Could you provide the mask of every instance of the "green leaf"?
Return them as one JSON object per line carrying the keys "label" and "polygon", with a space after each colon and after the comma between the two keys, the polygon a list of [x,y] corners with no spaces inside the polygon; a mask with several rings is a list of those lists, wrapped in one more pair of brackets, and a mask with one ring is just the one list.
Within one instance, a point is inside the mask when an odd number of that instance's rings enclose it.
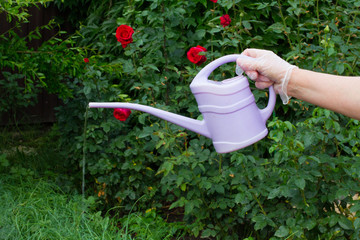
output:
{"label": "green leaf", "polygon": [[315,137],[312,133],[307,131],[307,132],[304,133],[302,137],[303,137],[304,144],[305,148],[309,147],[310,146],[314,143],[314,139]]}
{"label": "green leaf", "polygon": [[128,23],[128,21],[124,18],[120,18],[120,17],[116,19],[116,23],[118,26],[123,25],[129,24]]}
{"label": "green leaf", "polygon": [[144,114],[140,114],[138,118],[139,123],[140,123],[144,125],[145,123],[146,117],[147,117],[150,115],[146,113],[142,113]]}
{"label": "green leaf", "polygon": [[106,134],[107,133],[109,132],[111,128],[109,123],[107,122],[103,122],[102,121],[101,126]]}
{"label": "green leaf", "polygon": [[336,193],[335,198],[341,200],[345,198],[349,195],[349,191],[347,189],[341,188],[339,189],[338,189]]}
{"label": "green leaf", "polygon": [[284,30],[284,25],[280,22],[276,22],[278,23],[275,23],[270,26],[269,26],[267,30],[270,31],[272,31],[276,33],[282,33]]}
{"label": "green leaf", "polygon": [[185,214],[189,214],[193,211],[195,204],[194,206],[194,201],[187,201],[185,204]]}
{"label": "green leaf", "polygon": [[6,154],[1,154],[0,157],[0,162],[1,166],[6,167],[10,165],[8,159],[6,158]]}
{"label": "green leaf", "polygon": [[202,233],[201,235],[203,239],[204,238],[212,237],[216,236],[216,232],[217,233],[215,230],[211,229],[207,228],[209,229],[205,229]]}
{"label": "green leaf", "polygon": [[310,156],[309,159],[314,161],[318,163],[321,163],[320,159],[318,157],[314,156]]}
{"label": "green leaf", "polygon": [[197,40],[198,39],[199,40],[204,38],[206,33],[206,30],[204,29],[198,29],[200,30],[196,30],[195,35]]}
{"label": "green leaf", "polygon": [[234,198],[235,203],[240,204],[238,203],[245,204],[249,203],[249,201],[244,193],[238,193],[237,195],[236,193],[235,200]]}
{"label": "green leaf", "polygon": [[248,22],[250,21],[242,21],[242,26],[243,24],[244,28],[248,29],[252,29],[252,27],[250,23]]}
{"label": "green leaf", "polygon": [[223,186],[218,184],[217,183],[214,187],[216,192],[221,193],[219,194],[224,194],[225,190]]}
{"label": "green leaf", "polygon": [[223,201],[222,200],[219,204],[220,209],[224,210],[225,209],[227,208],[227,204]]}
{"label": "green leaf", "polygon": [[356,218],[353,224],[355,229],[359,229],[360,227],[360,218]]}
{"label": "green leaf", "polygon": [[145,67],[150,68],[158,72],[160,72],[160,71],[155,65],[151,64],[148,64],[143,67]]}
{"label": "green leaf", "polygon": [[255,222],[256,222],[255,226],[254,227],[255,230],[260,230],[267,226],[267,224],[266,217],[263,215],[258,215],[253,218],[251,219]]}
{"label": "green leaf", "polygon": [[206,8],[207,6],[207,0],[196,0],[196,1],[202,3]]}
{"label": "green leaf", "polygon": [[148,132],[142,131],[144,132],[141,132],[138,136],[138,138],[144,138],[150,135]]}
{"label": "green leaf", "polygon": [[165,162],[164,162],[161,168],[162,169],[166,170],[165,171],[164,175],[166,176],[173,168],[173,163],[171,161],[167,161]]}
{"label": "green leaf", "polygon": [[342,74],[344,72],[345,68],[344,64],[340,62],[337,62],[336,66],[335,67],[335,68],[338,73],[338,74]]}
{"label": "green leaf", "polygon": [[346,230],[348,230],[353,229],[353,225],[351,221],[344,216],[341,216],[338,222],[341,227]]}
{"label": "green leaf", "polygon": [[301,189],[304,190],[306,184],[305,179],[301,178],[297,178],[295,181],[295,185]]}
{"label": "green leaf", "polygon": [[305,156],[301,156],[298,160],[299,164],[303,164],[307,159],[307,157]]}
{"label": "green leaf", "polygon": [[268,199],[272,199],[278,196],[279,196],[280,190],[279,188],[274,188],[276,189],[271,190],[268,196]]}
{"label": "green leaf", "polygon": [[305,228],[309,230],[313,229],[317,224],[317,223],[314,219],[310,219],[306,221],[304,225]]}
{"label": "green leaf", "polygon": [[356,213],[356,212],[360,211],[360,204],[358,201],[357,203],[353,205],[350,209],[351,212]]}
{"label": "green leaf", "polygon": [[282,238],[287,236],[289,234],[289,230],[288,228],[284,226],[280,226],[278,230],[275,232],[275,236],[278,237]]}

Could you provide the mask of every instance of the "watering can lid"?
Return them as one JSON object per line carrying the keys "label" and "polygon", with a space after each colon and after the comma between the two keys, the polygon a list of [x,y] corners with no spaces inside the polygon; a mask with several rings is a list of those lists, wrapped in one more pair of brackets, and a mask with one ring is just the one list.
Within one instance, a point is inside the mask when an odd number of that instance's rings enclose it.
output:
{"label": "watering can lid", "polygon": [[[204,78],[206,76],[196,76],[192,83],[190,85],[191,90],[193,94],[202,93],[210,93],[220,95],[225,95],[232,94],[236,92],[240,91],[249,86],[248,79],[244,76],[238,76],[228,79],[221,81],[216,81],[205,79]],[[200,77],[204,79],[196,79]]]}

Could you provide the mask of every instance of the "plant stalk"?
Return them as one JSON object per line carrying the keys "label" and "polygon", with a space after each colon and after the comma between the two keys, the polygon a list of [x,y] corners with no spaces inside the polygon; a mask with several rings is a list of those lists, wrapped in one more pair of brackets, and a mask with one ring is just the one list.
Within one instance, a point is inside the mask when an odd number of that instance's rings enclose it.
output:
{"label": "plant stalk", "polygon": [[82,170],[82,195],[84,199],[85,197],[85,173],[86,167],[85,169],[86,161],[86,139],[87,125],[88,111],[89,107],[87,105],[85,115],[84,127],[83,138],[83,152],[82,165],[83,163]]}

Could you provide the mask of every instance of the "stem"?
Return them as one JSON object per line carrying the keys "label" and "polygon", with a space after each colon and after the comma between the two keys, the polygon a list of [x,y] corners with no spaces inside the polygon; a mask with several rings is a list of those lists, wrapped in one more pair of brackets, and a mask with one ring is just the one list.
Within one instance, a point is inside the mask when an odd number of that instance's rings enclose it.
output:
{"label": "stem", "polygon": [[[301,13],[299,13],[297,20],[297,32],[298,48],[298,52],[300,56],[301,50],[301,44],[300,29],[300,17]],[[302,3],[301,0],[300,1],[300,3],[299,7],[301,8]],[[295,61],[297,61],[296,59]]]}
{"label": "stem", "polygon": [[355,67],[356,65],[356,63],[359,57],[356,55],[354,60],[352,64],[352,69],[351,67],[352,71]]}
{"label": "stem", "polygon": [[[162,11],[161,9],[163,16],[163,25],[162,27],[164,35],[163,42],[163,52],[165,61],[164,72],[167,72],[168,61],[168,57],[166,49],[166,40],[167,42],[166,35],[166,27],[165,22],[166,24],[166,19],[164,15],[164,2],[162,2]],[[165,82],[166,86],[165,101],[165,105],[168,105],[169,103],[169,90],[170,92],[168,81]]]}
{"label": "stem", "polygon": [[[211,34],[211,39],[210,40],[211,46],[212,60],[213,62],[214,60],[214,56],[213,55],[214,51],[213,40],[213,35],[215,34]],[[215,2],[214,5],[214,10],[213,8],[214,11],[212,11],[212,20],[214,17],[215,6]]]}
{"label": "stem", "polygon": [[[357,14],[357,13],[358,12],[355,12],[353,17],[352,24],[353,26],[355,21],[356,20]],[[347,40],[346,45],[348,45],[351,37],[351,33],[349,33],[349,36]],[[349,24],[348,25],[349,27]]]}
{"label": "stem", "polygon": [[285,29],[284,28],[284,33],[287,38],[288,42],[290,46],[291,50],[293,50],[293,46],[291,42],[291,38],[290,40],[289,35],[286,31],[286,27],[287,27],[285,18],[282,12],[282,6],[280,2],[280,0],[276,1],[278,2],[279,9],[281,18],[283,22],[284,27]]}
{"label": "stem", "polygon": [[54,52],[46,51],[32,51],[28,50],[30,51],[16,51],[16,53],[25,54],[40,54],[45,53],[50,54],[54,54]]}
{"label": "stem", "polygon": [[336,148],[336,157],[340,157],[341,155],[341,151],[339,147],[340,144],[339,143],[337,139],[335,138],[334,140]]}
{"label": "stem", "polygon": [[319,24],[320,26],[319,22],[320,24],[319,9],[319,0],[317,0],[316,3],[316,12],[318,25],[317,23],[318,33],[318,34],[319,40],[318,38],[319,43],[321,42],[320,31]]}
{"label": "stem", "polygon": [[83,199],[85,196],[85,174],[86,156],[86,135],[87,125],[88,111],[89,107],[86,107],[85,118],[84,124],[83,141],[83,152],[82,165],[83,163],[82,170],[82,193]]}
{"label": "stem", "polygon": [[308,208],[309,206],[309,204],[307,203],[305,195],[304,190],[301,189],[301,193],[304,203]]}
{"label": "stem", "polygon": [[[221,46],[221,54],[223,57],[224,53],[224,45],[223,43]],[[224,31],[222,34],[222,40],[224,44],[225,34]]]}
{"label": "stem", "polygon": [[[213,211],[212,210],[209,206],[205,198],[203,191],[201,191],[201,187],[197,184],[198,188],[199,189],[201,194],[201,198],[203,202],[208,210],[209,216],[212,216],[213,215]],[[212,219],[214,219],[216,221],[217,225],[221,227],[221,229],[223,229],[222,225],[219,221],[217,217],[212,217]]]}
{"label": "stem", "polygon": [[219,164],[219,173],[223,172],[222,171],[222,155],[219,155],[219,162],[218,160]]}
{"label": "stem", "polygon": [[[239,16],[239,14],[237,10],[235,0],[233,2],[232,10],[233,8],[234,16]],[[240,40],[238,45],[237,43],[236,45],[236,52],[238,53],[240,52],[239,45],[240,44],[241,47],[241,41]],[[237,30],[236,25],[232,28],[235,30],[231,32],[233,33],[236,33]],[[241,20],[240,21],[241,23]]]}
{"label": "stem", "polygon": [[[262,205],[260,201],[257,197],[255,193],[251,193],[256,201],[260,208],[262,213],[266,216],[267,216],[267,214]],[[250,181],[246,175],[245,178],[247,180],[248,186],[250,189],[253,189],[253,186],[252,186]],[[245,165],[242,163],[243,168],[245,169]]]}

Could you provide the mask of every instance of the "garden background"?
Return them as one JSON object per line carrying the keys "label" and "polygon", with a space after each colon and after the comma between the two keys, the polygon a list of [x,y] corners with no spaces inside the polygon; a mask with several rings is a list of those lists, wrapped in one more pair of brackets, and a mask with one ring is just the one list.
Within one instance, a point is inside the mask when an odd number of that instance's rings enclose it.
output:
{"label": "garden background", "polygon": [[[0,114],[9,116],[10,123],[2,127],[0,197],[3,206],[0,222],[0,239],[80,239],[85,238],[101,239],[360,239],[359,201],[357,195],[360,189],[360,122],[295,99],[285,106],[278,100],[272,116],[267,123],[269,135],[258,143],[241,150],[226,154],[217,154],[212,145],[211,140],[145,113],[133,111],[125,121],[117,121],[111,109],[87,109],[88,102],[105,101],[123,101],[148,105],[193,118],[201,118],[196,102],[189,89],[190,82],[205,65],[215,59],[228,54],[240,53],[247,48],[260,48],[272,50],[284,59],[302,68],[334,74],[359,76],[359,0],[325,0],[303,1],[195,0],[191,1],[159,0],[96,1],[92,0],[66,1],[5,0],[0,3],[0,13],[12,27],[0,35]],[[56,123],[49,125],[25,125],[27,115],[22,115],[23,109],[36,104],[37,96],[43,91],[55,95],[61,102],[56,108]],[[41,8],[54,7],[60,12],[47,24],[36,28],[24,37],[20,30],[31,18],[27,9],[33,6]],[[226,64],[215,71],[210,78],[220,81],[235,75],[235,64]],[[125,45],[117,40],[116,31],[121,24],[135,30]],[[267,100],[267,91],[258,90],[250,83],[259,107],[265,107]],[[190,61],[186,52],[197,46],[202,46],[198,65]],[[31,40],[41,39],[46,29],[56,33],[36,47],[31,47]],[[227,22],[219,19],[228,14]]]}

